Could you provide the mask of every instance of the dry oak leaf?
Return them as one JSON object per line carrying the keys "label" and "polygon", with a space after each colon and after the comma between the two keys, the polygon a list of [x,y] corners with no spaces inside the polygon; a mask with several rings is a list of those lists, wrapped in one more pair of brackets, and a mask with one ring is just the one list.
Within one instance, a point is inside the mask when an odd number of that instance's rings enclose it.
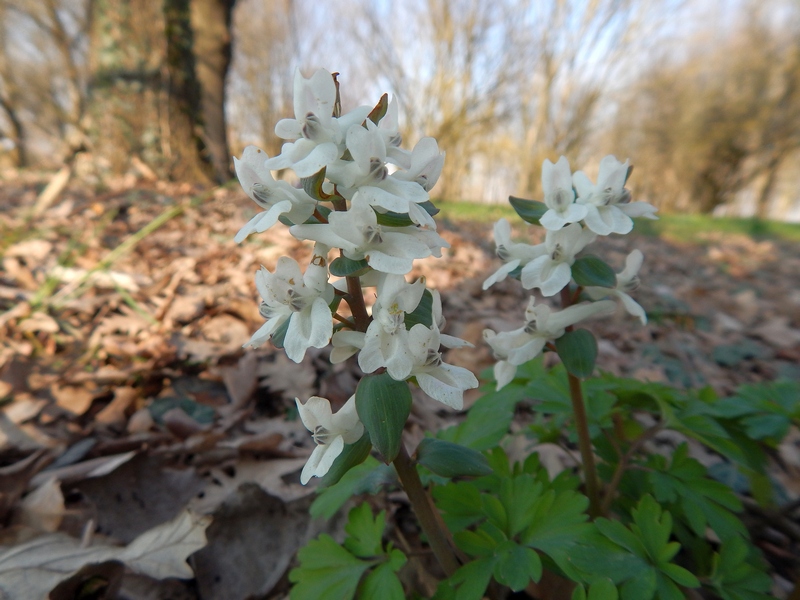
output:
{"label": "dry oak leaf", "polygon": [[99,545],[82,548],[80,541],[65,534],[57,533],[40,536],[20,545],[0,548],[0,598],[14,600],[33,600],[44,599],[57,584],[71,576],[86,564],[114,560],[123,562],[134,571],[157,579],[193,577],[193,573],[186,561],[187,557],[206,545],[205,531],[210,522],[210,518],[195,515],[185,510],[173,520],[143,533],[126,547]]}

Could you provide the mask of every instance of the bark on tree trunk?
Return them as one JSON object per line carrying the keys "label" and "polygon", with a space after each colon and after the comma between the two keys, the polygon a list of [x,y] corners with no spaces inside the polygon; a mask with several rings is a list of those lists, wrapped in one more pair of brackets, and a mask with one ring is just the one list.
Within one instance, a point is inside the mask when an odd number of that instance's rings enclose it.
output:
{"label": "bark on tree trunk", "polygon": [[194,45],[193,52],[196,59],[195,67],[198,81],[201,89],[200,104],[204,124],[202,137],[212,163],[215,177],[218,183],[223,183],[231,177],[231,160],[227,137],[225,110],[225,80],[232,58],[231,20],[235,0],[194,0],[191,4],[191,24],[194,35]]}
{"label": "bark on tree trunk", "polygon": [[93,122],[91,135],[95,154],[113,173],[122,173],[129,169],[134,158],[141,160],[162,177],[204,183],[228,180],[230,172],[224,112],[224,83],[230,60],[230,14],[235,0],[164,0],[160,3],[143,0],[93,0],[91,64],[92,68],[90,111]]}
{"label": "bark on tree trunk", "polygon": [[175,157],[169,169],[170,176],[175,179],[208,181],[212,175],[210,160],[200,133],[203,123],[201,108],[201,90],[197,75],[194,52],[194,37],[191,25],[189,0],[164,0],[163,6],[165,25],[166,47],[166,63],[169,76],[168,88],[171,147]]}

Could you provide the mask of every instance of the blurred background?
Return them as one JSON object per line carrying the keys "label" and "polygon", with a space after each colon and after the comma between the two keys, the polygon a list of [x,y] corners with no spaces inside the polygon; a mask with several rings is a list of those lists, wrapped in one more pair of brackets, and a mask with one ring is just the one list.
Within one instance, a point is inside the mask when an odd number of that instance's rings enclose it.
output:
{"label": "blurred background", "polygon": [[231,156],[256,143],[272,155],[281,150],[272,128],[278,119],[292,115],[292,76],[297,67],[307,74],[320,67],[339,72],[344,108],[375,103],[384,90],[399,97],[405,147],[427,134],[435,137],[448,156],[444,174],[434,194],[449,200],[504,202],[508,195],[536,196],[542,159],[567,155],[575,169],[591,169],[608,152],[635,164],[634,193],[666,212],[707,213],[800,221],[800,1],[791,0],[333,0],[0,0],[0,173],[7,178],[22,169],[55,170],[102,187],[109,178],[122,175],[207,183],[226,181],[231,175]]}

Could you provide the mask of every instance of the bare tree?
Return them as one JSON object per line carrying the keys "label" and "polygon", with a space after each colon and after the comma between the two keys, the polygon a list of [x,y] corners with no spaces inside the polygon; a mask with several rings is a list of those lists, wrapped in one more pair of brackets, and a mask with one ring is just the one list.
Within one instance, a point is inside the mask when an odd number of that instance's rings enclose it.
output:
{"label": "bare tree", "polygon": [[241,151],[241,146],[251,143],[259,145],[271,156],[280,152],[281,141],[274,136],[273,127],[278,120],[292,115],[292,83],[295,68],[300,65],[300,52],[297,34],[297,11],[305,9],[293,0],[275,0],[267,4],[257,0],[240,0],[234,15],[234,27],[237,37],[230,81],[230,95],[229,111],[237,145],[236,152]]}
{"label": "bare tree", "polygon": [[426,134],[435,136],[449,156],[439,193],[448,196],[471,194],[464,184],[474,179],[475,172],[500,173],[510,191],[536,190],[542,158],[564,154],[574,159],[587,143],[597,123],[596,111],[613,87],[612,80],[623,69],[627,54],[638,40],[631,31],[655,26],[656,18],[644,16],[661,0],[420,0],[415,3],[362,3],[360,14],[348,13],[352,24],[348,32],[361,45],[362,67],[373,78],[387,82],[400,99],[406,116],[404,132],[414,137]]}
{"label": "bare tree", "polygon": [[[777,1],[750,4],[710,54],[706,42],[709,31],[689,42],[690,52],[680,60],[664,58],[656,63],[633,84],[621,108],[615,131],[615,145],[638,159],[638,189],[668,209],[696,212],[709,212],[736,199],[747,188],[755,198],[755,211],[760,216],[766,216],[784,164],[797,153],[800,146],[800,7],[794,3]],[[773,17],[782,14],[780,22]]]}

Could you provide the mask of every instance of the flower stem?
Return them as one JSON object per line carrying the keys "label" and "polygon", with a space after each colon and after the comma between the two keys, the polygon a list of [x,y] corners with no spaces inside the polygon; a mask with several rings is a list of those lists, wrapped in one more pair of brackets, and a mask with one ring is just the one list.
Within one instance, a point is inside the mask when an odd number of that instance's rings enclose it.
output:
{"label": "flower stem", "polygon": [[424,488],[416,468],[403,443],[401,445],[400,451],[393,463],[422,529],[428,539],[429,544],[446,575],[451,576],[459,567],[451,538],[432,502]]}
{"label": "flower stem", "polygon": [[[590,503],[589,508],[589,514],[592,519],[600,515],[600,496],[599,483],[591,438],[589,431],[588,420],[580,379],[568,371],[568,379],[570,394],[578,439],[579,450],[581,455],[586,493]],[[572,298],[569,290],[566,286],[561,292],[562,307],[566,308],[572,304]],[[571,325],[566,331],[570,331],[573,329]]]}
{"label": "flower stem", "polygon": [[359,277],[348,276],[346,278],[348,293],[346,300],[349,306],[354,319],[357,331],[366,332],[371,319],[367,311],[363,296],[363,293]]}

